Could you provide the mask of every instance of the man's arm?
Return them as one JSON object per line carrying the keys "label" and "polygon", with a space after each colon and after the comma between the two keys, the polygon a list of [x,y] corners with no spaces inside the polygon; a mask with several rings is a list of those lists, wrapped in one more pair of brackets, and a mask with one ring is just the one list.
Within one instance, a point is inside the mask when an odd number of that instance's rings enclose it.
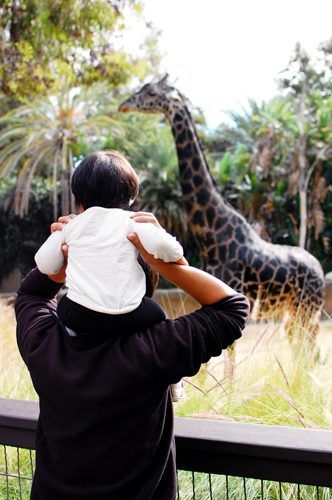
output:
{"label": "man's arm", "polygon": [[206,363],[211,357],[219,356],[223,350],[240,338],[247,322],[250,308],[248,299],[242,294],[237,292],[220,280],[201,270],[188,266],[183,266],[172,263],[166,263],[159,259],[156,259],[144,249],[136,234],[131,234],[127,237],[138,249],[146,262],[167,279],[197,300],[203,307],[193,313],[181,316],[174,320],[168,320],[153,327],[145,335],[146,342],[153,347],[152,351],[154,355],[152,361],[156,375],[156,380],[164,380],[166,385],[177,382],[182,377],[196,375],[202,363]]}
{"label": "man's arm", "polygon": [[128,234],[128,239],[133,243],[140,252],[144,260],[154,268],[158,272],[172,283],[180,288],[191,296],[202,305],[210,305],[230,296],[238,293],[220,280],[209,274],[203,271],[190,266],[180,266],[174,263],[166,263],[160,259],[156,259],[146,251],[136,233]]}
{"label": "man's arm", "polygon": [[17,341],[22,357],[26,361],[29,353],[37,347],[44,337],[47,331],[54,326],[55,321],[51,311],[56,311],[57,304],[55,297],[64,283],[57,283],[35,268],[23,279],[17,292],[17,298],[15,304],[15,310],[17,325]]}

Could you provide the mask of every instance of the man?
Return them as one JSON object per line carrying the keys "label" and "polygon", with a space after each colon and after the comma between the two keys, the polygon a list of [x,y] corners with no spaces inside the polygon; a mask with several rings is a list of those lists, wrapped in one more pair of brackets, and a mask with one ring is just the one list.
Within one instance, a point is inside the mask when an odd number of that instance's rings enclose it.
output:
{"label": "man", "polygon": [[[17,320],[17,335],[18,345],[40,399],[40,413],[36,441],[36,469],[31,496],[31,500],[175,500],[177,488],[172,406],[170,384],[186,376],[193,376],[210,357],[217,356],[240,336],[248,318],[249,304],[247,299],[216,278],[198,269],[156,259],[145,251],[135,233],[127,237],[139,250],[146,263],[170,281],[190,295],[203,306],[200,310],[173,320],[166,320],[146,330],[126,335],[108,338],[98,336],[98,324],[95,331],[71,336],[57,318],[55,297],[65,281],[65,266],[55,275],[46,276],[35,269],[21,282],[15,307]],[[60,218],[58,223],[52,225],[52,230],[61,229],[69,218]],[[146,213],[147,221],[152,216]],[[68,248],[63,248],[65,257]]]}

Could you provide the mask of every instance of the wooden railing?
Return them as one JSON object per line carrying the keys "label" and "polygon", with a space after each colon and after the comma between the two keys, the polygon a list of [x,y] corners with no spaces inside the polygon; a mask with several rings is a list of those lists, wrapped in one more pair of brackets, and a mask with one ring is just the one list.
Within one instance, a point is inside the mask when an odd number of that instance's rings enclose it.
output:
{"label": "wooden railing", "polygon": [[[294,428],[219,421],[204,419],[175,418],[175,434],[177,453],[177,464],[178,470],[201,472],[211,474],[249,478],[305,485],[317,486],[317,498],[319,498],[318,486],[332,488],[332,431]],[[37,402],[22,401],[0,398],[0,445],[7,447],[34,449],[36,427],[39,413],[39,406]],[[1,464],[0,478],[6,476],[7,464]]]}

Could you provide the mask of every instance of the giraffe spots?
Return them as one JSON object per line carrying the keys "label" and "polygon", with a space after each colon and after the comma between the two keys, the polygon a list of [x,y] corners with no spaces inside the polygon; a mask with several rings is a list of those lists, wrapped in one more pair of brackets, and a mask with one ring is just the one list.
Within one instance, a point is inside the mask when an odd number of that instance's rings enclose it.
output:
{"label": "giraffe spots", "polygon": [[236,214],[234,214],[231,218],[230,222],[235,226],[235,224],[236,226],[239,219],[238,215]]}
{"label": "giraffe spots", "polygon": [[194,155],[199,156],[201,151],[200,149],[194,141],[193,144],[193,151]]}
{"label": "giraffe spots", "polygon": [[196,211],[193,216],[192,219],[192,223],[195,225],[199,225],[200,227],[204,227],[205,225],[204,216],[203,218],[203,213],[200,211]]}
{"label": "giraffe spots", "polygon": [[196,187],[198,187],[202,185],[203,184],[203,180],[202,176],[198,175],[194,175],[193,180]]}
{"label": "giraffe spots", "polygon": [[210,247],[215,244],[215,236],[213,232],[212,231],[208,231],[210,232],[207,232],[204,238],[204,244],[207,248]]}
{"label": "giraffe spots", "polygon": [[228,223],[226,227],[223,231],[223,236],[225,240],[229,241],[233,239],[234,228],[229,224]]}
{"label": "giraffe spots", "polygon": [[177,143],[181,143],[180,144],[184,143],[187,139],[187,133],[186,129],[183,129],[181,133],[178,134],[177,139]]}
{"label": "giraffe spots", "polygon": [[184,196],[192,193],[193,191],[193,186],[189,183],[185,184],[182,184],[182,191]]}
{"label": "giraffe spots", "polygon": [[256,299],[258,292],[259,287],[257,283],[252,283],[248,286],[247,291],[248,289],[247,293],[251,295],[253,299]]}
{"label": "giraffe spots", "polygon": [[228,220],[228,218],[226,217],[218,217],[215,224],[215,230],[217,231],[227,224]]}
{"label": "giraffe spots", "polygon": [[[223,276],[224,274],[224,280],[226,283],[230,283],[233,277],[229,270],[226,267],[224,270]],[[231,284],[230,286],[232,286]]]}
{"label": "giraffe spots", "polygon": [[286,281],[288,272],[286,268],[284,267],[279,267],[276,273],[275,277],[275,281],[280,282],[278,283],[283,283]]}
{"label": "giraffe spots", "polygon": [[191,130],[189,129],[188,128],[187,133],[188,140],[192,141],[193,139],[193,134]]}
{"label": "giraffe spots", "polygon": [[241,227],[237,227],[235,230],[235,235],[236,241],[240,244],[246,243],[245,242],[246,238]]}
{"label": "giraffe spots", "polygon": [[258,271],[263,267],[263,262],[262,258],[258,255],[256,254],[254,257],[253,262],[252,264],[254,268]]}
{"label": "giraffe spots", "polygon": [[258,277],[256,271],[252,267],[248,267],[248,265],[245,269],[244,276],[244,281],[245,283],[256,282],[258,281]]}
{"label": "giraffe spots", "polygon": [[196,171],[200,170],[201,164],[201,162],[199,158],[198,157],[194,157],[192,160],[192,166],[195,171]]}
{"label": "giraffe spots", "polygon": [[253,250],[250,248],[249,247],[247,255],[247,259],[248,263],[250,263],[251,264],[253,260],[254,256]]}
{"label": "giraffe spots", "polygon": [[178,147],[177,148],[177,152],[179,161],[183,160],[184,159],[190,159],[192,156],[191,146],[189,142],[188,144],[183,147],[184,148]]}
{"label": "giraffe spots", "polygon": [[209,265],[213,266],[217,266],[219,263],[218,259],[216,257],[216,249],[214,248],[210,250],[207,255],[208,255],[208,259]]}
{"label": "giraffe spots", "polygon": [[[236,270],[238,272],[236,277],[241,279],[242,278],[242,274],[238,271],[240,271],[240,267],[239,263],[236,259],[232,259],[227,265],[227,268],[233,272],[234,274]],[[234,275],[235,277],[235,274]]]}
{"label": "giraffe spots", "polygon": [[187,200],[184,200],[184,204],[187,214],[191,214],[190,213],[193,207],[193,203]]}
{"label": "giraffe spots", "polygon": [[240,281],[236,279],[232,279],[232,280],[228,282],[229,286],[238,292],[242,293],[243,286],[241,281]]}
{"label": "giraffe spots", "polygon": [[269,262],[270,265],[276,269],[278,265],[280,265],[278,260],[278,264],[277,262],[276,259],[271,259]]}
{"label": "giraffe spots", "polygon": [[265,265],[261,271],[259,273],[259,277],[261,282],[265,282],[270,281],[273,279],[274,271],[274,269],[268,265]]}
{"label": "giraffe spots", "polygon": [[191,169],[187,167],[187,169],[181,171],[182,173],[182,181],[189,180],[193,179],[192,178],[192,173]]}
{"label": "giraffe spots", "polygon": [[182,114],[176,113],[173,119],[176,123],[176,121],[181,121],[181,122],[183,121],[183,117],[180,115]]}
{"label": "giraffe spots", "polygon": [[210,196],[210,192],[205,188],[203,188],[199,190],[196,196],[197,202],[200,206],[204,206],[208,203]]}
{"label": "giraffe spots", "polygon": [[206,214],[209,227],[213,227],[213,223],[215,218],[216,212],[213,206],[211,206],[207,209]]}
{"label": "giraffe spots", "polygon": [[238,246],[237,242],[233,241],[229,244],[229,256],[232,258],[236,257]]}
{"label": "giraffe spots", "polygon": [[295,268],[296,268],[298,263],[295,259],[291,258],[290,261],[290,266],[291,266]]}
{"label": "giraffe spots", "polygon": [[223,244],[220,244],[218,250],[219,256],[219,260],[224,263],[227,257],[227,245]]}
{"label": "giraffe spots", "polygon": [[247,248],[243,245],[244,246],[239,246],[237,254],[237,258],[239,262],[243,265],[247,263],[246,255],[247,251]]}
{"label": "giraffe spots", "polygon": [[176,129],[176,130],[180,131],[182,129],[183,125],[180,123],[181,124],[177,124]]}

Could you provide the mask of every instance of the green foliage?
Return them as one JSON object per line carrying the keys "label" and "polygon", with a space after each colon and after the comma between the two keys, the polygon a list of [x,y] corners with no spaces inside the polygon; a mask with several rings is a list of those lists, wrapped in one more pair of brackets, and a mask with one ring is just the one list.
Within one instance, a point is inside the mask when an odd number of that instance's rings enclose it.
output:
{"label": "green foliage", "polygon": [[[210,139],[210,145],[214,143],[214,137],[219,145],[226,147],[223,153],[209,149],[209,156],[217,160],[214,170],[219,170],[216,180],[222,192],[230,202],[244,214],[251,223],[258,222],[261,231],[275,243],[298,244],[306,239],[306,248],[317,256],[324,264],[325,270],[331,270],[330,257],[330,235],[328,210],[325,201],[331,187],[332,179],[330,174],[332,141],[331,114],[331,99],[327,94],[328,82],[323,90],[324,81],[320,74],[316,75],[317,84],[312,91],[309,86],[312,78],[312,72],[303,70],[303,65],[310,63],[306,58],[299,68],[298,81],[302,82],[302,94],[297,93],[298,88],[295,84],[295,72],[287,95],[277,95],[270,101],[259,106],[253,101],[249,101],[249,108],[241,114],[229,113],[235,124],[233,131],[227,126],[220,127]],[[307,193],[307,205],[300,207],[300,191]],[[243,145],[246,156],[241,158],[238,151],[239,145]],[[308,215],[307,223],[301,225],[304,209]],[[307,231],[307,238],[301,231]]]}
{"label": "green foliage", "polygon": [[[314,93],[318,93],[323,96],[327,96],[331,94],[332,86],[331,80],[332,72],[332,62],[331,58],[332,52],[332,37],[319,45],[318,49],[318,55],[317,59],[312,59],[300,43],[297,43],[291,56],[286,69],[280,74],[282,75],[278,82],[280,89],[283,89],[290,93],[294,100],[300,101],[304,85],[308,94]],[[319,65],[315,64],[317,60],[321,63]]]}
{"label": "green foliage", "polygon": [[2,181],[0,185],[0,279],[17,266],[22,276],[26,275],[34,266],[34,256],[37,250],[50,234],[49,229],[53,219],[52,213],[51,192],[51,187],[49,183],[41,178],[36,178],[32,183],[30,195],[30,208],[29,213],[22,218],[14,214],[8,207],[10,200],[10,196],[13,186],[13,181],[6,182]]}
{"label": "green foliage", "polygon": [[12,174],[17,176],[15,203],[15,213],[22,215],[27,213],[31,183],[34,176],[42,175],[52,178],[53,190],[54,220],[57,220],[57,190],[62,191],[62,213],[68,213],[74,210],[73,203],[69,191],[69,180],[73,172],[75,157],[79,158],[84,153],[90,152],[96,148],[96,140],[111,134],[119,146],[126,143],[124,129],[121,121],[115,118],[114,114],[116,110],[112,92],[109,86],[104,83],[79,88],[63,87],[61,92],[45,97],[40,97],[32,101],[26,101],[19,107],[13,109],[0,118],[0,178],[5,178]]}
{"label": "green foliage", "polygon": [[[126,5],[139,14],[141,10],[140,0],[15,0],[1,0],[0,5],[0,60],[0,91],[16,98],[31,97],[59,89],[64,81],[73,86],[104,81],[116,86],[127,83],[133,75],[143,78],[151,66],[142,59],[135,59],[122,51],[115,51],[113,46],[114,36],[125,29],[123,11]],[[146,42],[154,58],[158,61],[158,52],[150,40]]]}

